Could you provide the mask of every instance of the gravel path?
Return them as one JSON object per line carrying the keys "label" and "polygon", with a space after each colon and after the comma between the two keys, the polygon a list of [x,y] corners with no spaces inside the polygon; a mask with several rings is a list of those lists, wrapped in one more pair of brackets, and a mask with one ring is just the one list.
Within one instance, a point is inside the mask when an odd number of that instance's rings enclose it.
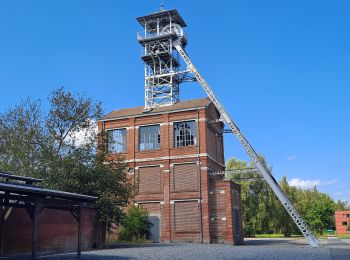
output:
{"label": "gravel path", "polygon": [[[123,260],[130,259],[184,259],[199,260],[206,259],[210,260],[225,259],[266,259],[270,260],[277,259],[304,259],[331,260],[332,256],[326,240],[323,241],[324,246],[320,248],[313,248],[308,246],[305,240],[285,239],[246,239],[245,246],[237,246],[217,244],[184,244],[180,243],[168,244],[144,244],[138,245],[122,244],[118,244],[111,246],[112,248],[107,249],[83,252],[81,259],[102,259],[106,260],[113,259],[119,259]],[[75,254],[65,254],[61,255],[41,257],[40,259],[75,259]]]}

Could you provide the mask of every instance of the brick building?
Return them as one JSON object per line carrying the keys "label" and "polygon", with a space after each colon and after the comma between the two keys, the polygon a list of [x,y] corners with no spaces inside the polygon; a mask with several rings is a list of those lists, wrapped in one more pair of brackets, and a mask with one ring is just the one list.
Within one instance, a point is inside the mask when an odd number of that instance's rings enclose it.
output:
{"label": "brick building", "polygon": [[210,174],[225,170],[223,139],[222,133],[223,122],[211,122],[219,118],[219,114],[209,99],[205,98],[179,102],[171,105],[157,107],[151,110],[145,110],[143,106],[113,111],[102,118],[98,123],[99,131],[106,131],[108,139],[107,146],[110,154],[121,154],[129,165],[130,169],[130,179],[135,185],[137,192],[134,203],[148,211],[153,226],[150,231],[150,238],[155,241],[170,242],[194,242],[239,244],[243,243],[242,224],[242,210],[240,190],[240,186],[227,179],[222,175]]}
{"label": "brick building", "polygon": [[335,219],[336,233],[339,234],[350,234],[350,210],[347,210],[343,211],[336,211],[335,214]]}

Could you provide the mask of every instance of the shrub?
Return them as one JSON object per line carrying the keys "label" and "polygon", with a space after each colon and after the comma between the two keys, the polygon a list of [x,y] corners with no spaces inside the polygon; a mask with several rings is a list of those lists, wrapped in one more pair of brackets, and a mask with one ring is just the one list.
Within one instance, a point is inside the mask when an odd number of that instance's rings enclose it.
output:
{"label": "shrub", "polygon": [[150,224],[148,220],[148,213],[144,210],[134,206],[130,206],[132,207],[129,207],[126,215],[122,221],[122,224],[119,231],[119,239],[122,240],[136,242],[140,242],[145,240],[147,235],[148,229]]}

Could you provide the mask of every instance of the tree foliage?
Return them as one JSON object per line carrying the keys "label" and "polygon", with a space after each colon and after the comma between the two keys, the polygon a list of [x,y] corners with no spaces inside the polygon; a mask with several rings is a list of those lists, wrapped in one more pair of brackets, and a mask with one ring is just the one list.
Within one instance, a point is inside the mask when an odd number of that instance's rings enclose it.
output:
{"label": "tree foliage", "polygon": [[[263,233],[283,233],[286,237],[295,234],[300,234],[300,232],[292,219],[277,198],[267,183],[255,173],[249,172],[247,173],[231,176],[232,180],[238,182],[241,186],[242,198],[244,231],[246,236],[252,236]],[[288,183],[286,177],[281,177],[280,186],[299,213],[304,219],[312,230],[317,233],[321,233],[326,229],[334,227],[334,212],[336,205],[334,201],[326,194],[319,191],[315,188],[306,190],[291,186]],[[227,162],[227,169],[241,169],[254,167],[251,161],[250,163],[232,158]],[[251,181],[238,181],[241,177],[254,179]],[[266,164],[264,157],[259,158]],[[339,207],[344,205],[339,202]]]}
{"label": "tree foliage", "polygon": [[28,175],[33,176],[38,171],[42,171],[45,167],[46,164],[44,151],[46,150],[47,138],[43,124],[44,124],[44,116],[42,113],[40,106],[41,105],[40,101],[34,101],[30,99],[25,99],[18,105],[0,114],[0,169],[5,171],[7,170],[11,170],[21,175]]}
{"label": "tree foliage", "polygon": [[334,227],[334,212],[335,214],[334,206],[334,202],[329,196],[329,195],[318,191],[315,186],[315,188],[307,190],[298,190],[299,192],[298,201],[299,199],[302,203],[299,204],[299,208],[301,213],[305,220],[309,225],[314,232],[322,234],[324,230]]}
{"label": "tree foliage", "polygon": [[350,210],[350,204],[349,206],[348,202],[339,200],[335,203],[335,210]]}
{"label": "tree foliage", "polygon": [[50,107],[47,113],[42,110],[40,101],[25,99],[18,105],[0,114],[0,170],[10,171],[20,175],[40,177],[44,179],[43,185],[50,188],[85,194],[98,197],[97,203],[98,219],[109,227],[114,223],[119,223],[123,215],[120,207],[126,206],[129,198],[133,193],[125,172],[127,165],[122,162],[121,158],[111,158],[107,155],[104,145],[97,147],[97,141],[99,137],[97,133],[96,122],[102,115],[101,103],[87,97],[73,94],[62,87],[50,93],[49,100]]}

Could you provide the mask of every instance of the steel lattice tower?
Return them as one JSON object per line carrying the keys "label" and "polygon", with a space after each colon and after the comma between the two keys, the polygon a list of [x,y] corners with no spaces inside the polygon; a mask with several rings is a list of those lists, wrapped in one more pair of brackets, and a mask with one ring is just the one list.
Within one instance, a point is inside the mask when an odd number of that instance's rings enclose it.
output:
{"label": "steel lattice tower", "polygon": [[176,10],[161,10],[146,16],[138,17],[137,20],[144,28],[144,33],[137,33],[137,39],[144,48],[144,52],[141,57],[144,63],[145,77],[145,109],[151,109],[159,106],[172,105],[179,101],[179,84],[184,81],[190,81],[192,78],[187,77],[188,70],[181,70],[181,66],[178,53],[174,47],[174,41],[181,41],[182,46],[185,47],[187,42],[186,38],[183,32],[183,28],[187,25]]}

